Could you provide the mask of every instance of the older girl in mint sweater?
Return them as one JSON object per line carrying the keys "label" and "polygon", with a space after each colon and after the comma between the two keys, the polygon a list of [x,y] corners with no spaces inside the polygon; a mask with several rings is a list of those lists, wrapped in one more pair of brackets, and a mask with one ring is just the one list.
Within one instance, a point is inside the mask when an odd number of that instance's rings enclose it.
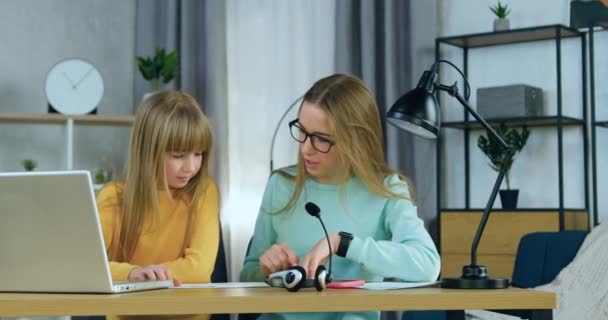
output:
{"label": "older girl in mint sweater", "polygon": [[[276,170],[270,177],[258,216],[250,250],[241,273],[241,281],[261,281],[269,274],[298,265],[304,268],[309,278],[313,278],[318,265],[326,264],[330,255],[335,255],[333,262],[333,278],[364,279],[368,281],[380,281],[387,276],[409,281],[433,281],[439,276],[440,258],[432,240],[419,217],[407,179],[389,168],[384,159],[382,132],[378,107],[369,89],[357,78],[345,75],[333,75],[316,82],[305,95],[297,118],[290,123],[291,136],[300,143],[298,159],[296,166]],[[259,319],[379,319],[379,312],[350,312],[346,313],[322,313],[264,314]],[[331,253],[319,222],[305,211],[306,202],[315,202],[321,210],[321,215],[330,235]]]}

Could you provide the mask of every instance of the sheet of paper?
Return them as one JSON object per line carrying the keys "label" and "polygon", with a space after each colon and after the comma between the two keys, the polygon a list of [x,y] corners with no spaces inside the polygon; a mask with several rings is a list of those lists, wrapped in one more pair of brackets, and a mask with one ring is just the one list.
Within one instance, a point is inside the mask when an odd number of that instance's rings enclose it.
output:
{"label": "sheet of paper", "polygon": [[264,282],[228,282],[226,283],[202,283],[188,284],[184,284],[175,288],[187,289],[210,288],[249,288],[266,287],[270,286]]}
{"label": "sheet of paper", "polygon": [[358,288],[370,290],[387,290],[402,289],[411,288],[428,287],[437,285],[440,282],[434,281],[436,282],[369,282],[363,285],[358,287]]}

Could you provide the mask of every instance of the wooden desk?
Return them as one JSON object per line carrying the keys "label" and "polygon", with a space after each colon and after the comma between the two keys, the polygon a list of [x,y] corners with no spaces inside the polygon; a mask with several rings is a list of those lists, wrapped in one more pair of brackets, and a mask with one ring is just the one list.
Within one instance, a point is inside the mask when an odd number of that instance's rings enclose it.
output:
{"label": "wooden desk", "polygon": [[432,288],[426,288],[380,291],[373,291],[358,289],[329,289],[319,293],[311,289],[305,289],[293,294],[278,288],[243,288],[241,289],[170,289],[111,295],[97,294],[56,294],[0,293],[0,316],[16,317],[25,316],[100,315],[201,314],[224,313],[312,312],[426,310],[452,310],[450,319],[464,318],[464,309],[525,310],[538,310],[545,318],[556,306],[556,298],[554,293],[532,291],[513,288],[501,290],[463,290]]}

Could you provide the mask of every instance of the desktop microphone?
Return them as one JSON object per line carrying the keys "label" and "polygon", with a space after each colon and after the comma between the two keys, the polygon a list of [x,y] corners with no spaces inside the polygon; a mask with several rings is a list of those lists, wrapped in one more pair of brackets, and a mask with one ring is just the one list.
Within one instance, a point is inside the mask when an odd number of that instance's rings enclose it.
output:
{"label": "desktop microphone", "polygon": [[[285,287],[289,292],[294,292],[304,287],[313,287],[306,275],[306,270],[300,266],[295,266],[285,270],[272,273],[265,278],[265,282],[271,286],[276,287]],[[327,287],[327,284],[332,282],[332,252],[331,243],[325,226],[320,216],[320,208],[315,204],[309,201],[305,206],[305,210],[312,216],[318,218],[323,228],[328,245],[329,251],[329,271],[327,271],[324,265],[320,265],[317,267],[313,281],[317,291],[321,291]]]}
{"label": "desktop microphone", "polygon": [[329,270],[330,271],[326,272],[324,266],[319,266],[316,271],[315,278],[315,286],[319,292],[326,287],[326,285],[332,281],[332,257],[333,253],[330,240],[325,226],[323,221],[320,215],[320,209],[315,203],[311,202],[307,202],[305,205],[305,210],[312,216],[317,218],[320,222],[324,231],[328,246],[329,250]]}

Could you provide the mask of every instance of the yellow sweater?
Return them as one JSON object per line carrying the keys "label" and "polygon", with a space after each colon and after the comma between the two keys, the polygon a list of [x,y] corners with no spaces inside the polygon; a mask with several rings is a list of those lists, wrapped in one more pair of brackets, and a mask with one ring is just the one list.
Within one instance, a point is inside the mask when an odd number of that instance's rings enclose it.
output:
{"label": "yellow sweater", "polygon": [[[157,228],[150,228],[152,221],[144,221],[143,230],[136,247],[132,259],[128,262],[119,262],[109,261],[113,281],[126,281],[131,270],[137,267],[145,267],[152,264],[163,264],[169,269],[174,277],[184,283],[208,283],[211,279],[219,244],[219,213],[217,185],[212,180],[199,203],[192,231],[190,245],[183,251],[187,221],[187,202],[183,199],[171,201],[168,194],[163,191],[159,192],[160,220]],[[97,197],[97,204],[105,242],[106,250],[111,248],[120,224],[120,193],[122,186],[117,183],[111,183],[102,189]],[[208,315],[192,315],[186,319],[208,319]],[[159,318],[183,318],[173,316]],[[120,319],[129,319],[129,317],[120,317]],[[149,315],[145,319],[152,319]]]}

